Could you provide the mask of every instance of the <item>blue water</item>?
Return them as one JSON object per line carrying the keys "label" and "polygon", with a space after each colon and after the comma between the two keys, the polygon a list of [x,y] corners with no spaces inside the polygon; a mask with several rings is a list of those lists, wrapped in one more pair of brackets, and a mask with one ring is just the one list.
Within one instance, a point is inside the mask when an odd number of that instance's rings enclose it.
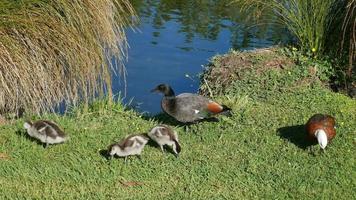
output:
{"label": "blue water", "polygon": [[[278,35],[276,38],[276,32],[267,27],[264,32],[246,25],[242,26],[235,20],[237,15],[230,17],[226,14],[213,16],[213,14],[204,17],[205,13],[197,13],[200,17],[199,21],[192,16],[191,20],[186,20],[181,7],[184,2],[179,4],[180,8],[176,8],[170,5],[165,9],[161,10],[161,1],[135,1],[140,3],[140,7],[136,8],[139,13],[140,20],[141,22],[138,27],[139,31],[127,30],[127,36],[130,47],[128,53],[128,61],[125,65],[127,70],[127,88],[125,90],[123,81],[116,77],[113,82],[113,90],[116,94],[121,93],[125,104],[131,102],[131,106],[134,106],[136,110],[149,114],[155,114],[161,111],[160,105],[161,95],[148,92],[160,83],[166,83],[170,84],[177,94],[184,92],[197,92],[199,85],[199,75],[204,70],[203,65],[206,65],[211,57],[218,54],[224,54],[233,48],[242,50],[258,48],[274,45],[278,40]],[[206,18],[208,23],[198,24]],[[204,12],[210,9],[208,5]],[[158,12],[162,17],[157,17]],[[198,9],[193,12],[201,12]]]}

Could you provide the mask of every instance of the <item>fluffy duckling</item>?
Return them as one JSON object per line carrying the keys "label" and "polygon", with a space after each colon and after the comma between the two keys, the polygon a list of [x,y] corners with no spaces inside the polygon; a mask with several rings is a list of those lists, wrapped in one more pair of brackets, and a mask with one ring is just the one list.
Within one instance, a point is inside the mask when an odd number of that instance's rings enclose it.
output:
{"label": "fluffy duckling", "polygon": [[178,141],[178,135],[176,131],[166,125],[158,125],[151,129],[151,130],[148,134],[149,137],[159,145],[163,153],[164,151],[164,150],[163,146],[166,145],[172,146],[172,148],[177,158],[178,155],[181,151],[181,147]]}
{"label": "fluffy duckling", "polygon": [[176,119],[178,121],[184,123],[192,123],[197,122],[204,119],[208,119],[213,117],[218,114],[222,114],[229,115],[231,114],[231,109],[224,105],[222,105],[206,97],[197,94],[189,93],[183,93],[176,96],[173,90],[169,85],[165,84],[161,84],[155,87],[151,92],[158,92],[164,94],[164,96],[161,101],[161,106],[164,112]]}
{"label": "fluffy duckling", "polygon": [[137,155],[140,158],[141,153],[144,147],[147,143],[149,139],[146,135],[147,134],[137,134],[135,135],[131,135],[125,138],[117,143],[111,144],[108,148],[108,154],[112,157],[115,155],[126,158],[125,159],[125,164],[126,162],[127,156],[133,155]]}
{"label": "fluffy duckling", "polygon": [[46,120],[39,120],[35,122],[27,121],[24,123],[24,127],[27,131],[28,135],[39,140],[40,141],[45,144],[45,148],[46,146],[47,148],[48,144],[56,144],[65,142],[68,138],[64,132],[60,129],[58,125],[54,122]]}
{"label": "fluffy duckling", "polygon": [[321,114],[314,114],[308,121],[306,125],[307,132],[308,136],[309,139],[318,141],[320,147],[324,150],[329,142],[334,138],[336,134],[335,124],[335,118],[329,115]]}

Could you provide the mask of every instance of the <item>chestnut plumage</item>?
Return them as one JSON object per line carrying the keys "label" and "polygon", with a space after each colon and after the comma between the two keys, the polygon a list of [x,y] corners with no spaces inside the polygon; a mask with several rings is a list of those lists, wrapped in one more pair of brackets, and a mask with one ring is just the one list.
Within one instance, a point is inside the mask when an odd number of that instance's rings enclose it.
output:
{"label": "chestnut plumage", "polygon": [[336,135],[336,125],[335,118],[329,115],[323,114],[315,114],[310,118],[306,124],[306,129],[308,136],[309,139],[312,140],[317,141],[322,149],[325,149],[327,145]]}

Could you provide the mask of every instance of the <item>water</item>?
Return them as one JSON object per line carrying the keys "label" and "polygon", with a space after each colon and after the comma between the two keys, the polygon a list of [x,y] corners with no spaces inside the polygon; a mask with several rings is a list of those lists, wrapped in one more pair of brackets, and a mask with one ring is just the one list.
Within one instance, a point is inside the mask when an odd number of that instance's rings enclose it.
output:
{"label": "water", "polygon": [[[138,0],[132,1],[135,8],[138,12],[141,22],[138,28],[140,31],[127,30],[127,36],[130,47],[128,54],[129,59],[126,64],[127,72],[127,82],[126,95],[124,99],[124,103],[128,103],[132,100],[132,105],[140,112],[151,114],[155,114],[161,111],[160,105],[161,95],[148,92],[160,83],[166,83],[170,84],[177,94],[184,92],[197,92],[199,85],[199,75],[212,56],[225,53],[232,49],[237,49],[244,50],[271,46],[277,42],[283,40],[283,30],[274,26],[254,27],[250,24],[245,24],[244,21],[245,16],[241,16],[237,8],[230,4],[230,0],[208,0],[199,2],[194,0],[166,1],[153,0],[149,1]],[[114,93],[124,93],[124,85],[118,78],[114,78],[113,89]]]}

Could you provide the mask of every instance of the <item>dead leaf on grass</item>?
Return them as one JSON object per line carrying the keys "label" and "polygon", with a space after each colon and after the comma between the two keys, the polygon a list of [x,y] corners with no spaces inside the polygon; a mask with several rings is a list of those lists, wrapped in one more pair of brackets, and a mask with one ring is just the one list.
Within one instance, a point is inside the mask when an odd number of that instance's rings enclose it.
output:
{"label": "dead leaf on grass", "polygon": [[0,160],[9,160],[9,156],[5,153],[0,153]]}
{"label": "dead leaf on grass", "polygon": [[131,187],[144,185],[144,183],[143,182],[129,181],[120,181],[121,184],[125,187]]}

